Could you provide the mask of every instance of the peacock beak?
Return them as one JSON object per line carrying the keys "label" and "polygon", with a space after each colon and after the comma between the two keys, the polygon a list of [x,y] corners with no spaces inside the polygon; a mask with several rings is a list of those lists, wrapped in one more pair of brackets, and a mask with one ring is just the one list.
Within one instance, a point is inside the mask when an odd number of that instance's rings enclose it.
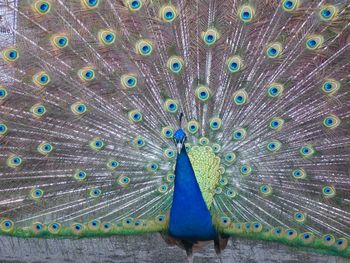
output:
{"label": "peacock beak", "polygon": [[178,154],[180,154],[183,146],[183,143],[179,142],[178,144],[177,142],[177,150]]}

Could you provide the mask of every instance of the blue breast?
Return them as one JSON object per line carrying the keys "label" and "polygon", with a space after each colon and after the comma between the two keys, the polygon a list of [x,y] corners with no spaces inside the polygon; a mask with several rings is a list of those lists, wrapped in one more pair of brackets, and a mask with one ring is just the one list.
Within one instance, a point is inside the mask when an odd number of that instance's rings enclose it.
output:
{"label": "blue breast", "polygon": [[212,219],[209,211],[206,205],[201,192],[188,156],[184,147],[177,157],[175,173],[175,180],[173,200],[172,206],[170,211],[169,234],[174,237],[180,239],[197,241],[208,240],[213,240],[217,235],[212,223]]}

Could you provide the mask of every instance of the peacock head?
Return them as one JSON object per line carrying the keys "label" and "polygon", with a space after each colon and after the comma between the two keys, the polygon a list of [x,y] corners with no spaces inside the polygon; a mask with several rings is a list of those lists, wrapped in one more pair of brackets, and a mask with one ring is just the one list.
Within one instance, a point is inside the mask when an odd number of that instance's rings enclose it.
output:
{"label": "peacock head", "polygon": [[178,129],[175,133],[173,137],[175,143],[177,147],[178,154],[180,154],[183,147],[185,143],[187,137],[185,132],[180,128],[181,129]]}

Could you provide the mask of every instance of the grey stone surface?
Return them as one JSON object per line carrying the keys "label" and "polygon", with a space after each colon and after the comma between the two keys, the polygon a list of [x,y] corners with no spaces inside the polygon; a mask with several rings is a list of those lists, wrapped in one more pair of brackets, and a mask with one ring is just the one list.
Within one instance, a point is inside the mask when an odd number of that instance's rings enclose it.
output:
{"label": "grey stone surface", "polygon": [[[184,251],[177,247],[168,246],[158,234],[153,235],[117,237],[99,239],[82,239],[78,240],[60,239],[22,239],[7,237],[0,237],[0,262],[22,262],[40,263],[47,262],[51,262],[55,263],[62,262],[90,263],[105,262],[138,263],[169,262],[188,262]],[[266,263],[270,262],[275,263],[283,262],[324,263],[341,263],[350,262],[350,260],[344,258],[317,254],[307,251],[289,247],[275,243],[255,241],[239,239],[231,239],[226,250],[222,253],[222,263],[232,263],[236,262],[243,263]],[[214,262],[218,262],[214,249],[212,244],[208,244],[203,250],[195,253],[194,263]]]}

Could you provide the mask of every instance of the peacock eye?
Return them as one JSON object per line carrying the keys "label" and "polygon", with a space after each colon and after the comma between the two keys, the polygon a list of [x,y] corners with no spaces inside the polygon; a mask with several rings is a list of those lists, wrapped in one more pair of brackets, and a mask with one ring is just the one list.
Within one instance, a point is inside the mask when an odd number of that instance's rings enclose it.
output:
{"label": "peacock eye", "polygon": [[238,128],[234,129],[234,130],[232,134],[232,139],[235,141],[241,141],[245,139],[247,134],[246,130],[243,128]]}
{"label": "peacock eye", "polygon": [[77,116],[78,116],[82,115],[87,112],[87,107],[85,103],[81,102],[76,102],[72,104],[70,108],[73,114]]}
{"label": "peacock eye", "polygon": [[176,100],[170,99],[166,99],[165,103],[164,104],[164,108],[167,112],[172,113],[176,113],[178,110],[178,102]]}
{"label": "peacock eye", "polygon": [[206,102],[210,99],[211,95],[211,92],[209,88],[205,86],[200,86],[196,89],[195,93],[196,97],[202,102]]}
{"label": "peacock eye", "polygon": [[248,5],[242,5],[238,10],[238,15],[241,21],[245,23],[247,23],[251,22],[255,14],[255,10],[252,6]]}
{"label": "peacock eye", "polygon": [[310,35],[307,39],[306,41],[306,45],[307,49],[311,50],[315,50],[321,47],[324,41],[324,39],[322,35]]}
{"label": "peacock eye", "polygon": [[99,5],[100,1],[101,0],[81,0],[83,5],[88,9],[93,9],[97,7]]}
{"label": "peacock eye", "polygon": [[243,62],[241,57],[239,56],[233,56],[229,58],[228,58],[226,62],[228,69],[231,73],[235,73],[241,70],[242,66],[243,66]]}
{"label": "peacock eye", "polygon": [[284,89],[283,85],[279,83],[271,83],[267,88],[267,92],[269,97],[274,98],[280,97],[283,93]]}
{"label": "peacock eye", "polygon": [[304,169],[300,168],[293,170],[292,175],[295,179],[305,179],[307,175]]}
{"label": "peacock eye", "polygon": [[4,123],[0,123],[0,139],[6,135],[8,131],[8,128],[6,124]]}
{"label": "peacock eye", "polygon": [[60,49],[63,48],[67,47],[69,43],[68,37],[63,35],[55,35],[51,38],[51,42],[53,46]]}
{"label": "peacock eye", "polygon": [[159,14],[162,20],[165,22],[169,23],[173,21],[177,17],[177,13],[176,8],[172,5],[165,5],[160,9]]}
{"label": "peacock eye", "polygon": [[38,152],[43,155],[48,155],[51,151],[52,153],[53,147],[50,143],[44,142],[40,144],[39,144],[37,148]]}
{"label": "peacock eye", "polygon": [[121,175],[117,180],[117,184],[123,187],[127,187],[129,184],[131,180],[130,179],[130,178],[124,175]]}
{"label": "peacock eye", "polygon": [[260,193],[264,196],[268,196],[272,194],[272,190],[271,186],[267,184],[264,184],[260,186],[259,189]]}
{"label": "peacock eye", "polygon": [[19,53],[17,49],[15,48],[7,48],[1,51],[1,52],[3,59],[7,62],[12,62],[16,61],[19,57]]}
{"label": "peacock eye", "polygon": [[38,200],[42,198],[44,194],[44,191],[42,189],[36,188],[34,189],[30,192],[30,197],[35,200]]}
{"label": "peacock eye", "polygon": [[322,193],[325,198],[331,198],[335,196],[336,192],[335,193],[335,188],[331,186],[324,186],[322,189]]}
{"label": "peacock eye", "polygon": [[282,6],[283,10],[289,12],[295,11],[299,6],[300,4],[300,0],[284,0]]}
{"label": "peacock eye", "polygon": [[171,72],[176,74],[181,72],[183,65],[183,59],[177,56],[173,56],[168,59],[167,66]]}
{"label": "peacock eye", "polygon": [[6,162],[8,167],[13,168],[17,168],[21,166],[23,161],[21,157],[17,155],[11,155],[7,160]]}
{"label": "peacock eye", "polygon": [[271,43],[267,46],[266,53],[268,57],[273,59],[274,58],[275,58],[279,57],[282,51],[282,44],[279,42],[275,42]]}
{"label": "peacock eye", "polygon": [[129,120],[134,123],[137,123],[142,121],[142,113],[138,110],[133,110],[129,112],[128,115]]}
{"label": "peacock eye", "polygon": [[89,197],[95,198],[99,197],[102,193],[103,192],[99,189],[97,188],[93,188],[95,189],[91,189],[89,195],[91,196]]}
{"label": "peacock eye", "polygon": [[137,148],[141,148],[145,146],[145,144],[146,144],[144,139],[142,138],[144,137],[138,136],[134,138],[132,142],[133,145]]}
{"label": "peacock eye", "polygon": [[326,116],[323,120],[323,124],[326,128],[333,129],[337,128],[340,124],[341,123],[340,119],[336,116],[332,114],[333,115]]}
{"label": "peacock eye", "polygon": [[220,37],[220,35],[218,31],[216,29],[212,28],[204,32],[202,32],[202,38],[205,44],[209,46],[211,46],[215,44]]}
{"label": "peacock eye", "polygon": [[168,126],[164,127],[163,127],[161,132],[163,137],[169,139],[173,138],[174,133],[174,129],[172,127]]}
{"label": "peacock eye", "polygon": [[141,39],[143,40],[139,40],[136,44],[136,52],[140,55],[145,57],[151,55],[152,51],[153,51],[153,47],[151,41],[149,40]]}
{"label": "peacock eye", "polygon": [[334,95],[340,88],[340,84],[337,80],[333,79],[327,79],[323,82],[322,87],[322,91],[327,95]]}
{"label": "peacock eye", "polygon": [[32,77],[33,82],[37,87],[42,88],[49,84],[50,80],[51,81],[50,77],[47,72],[43,71],[39,72]]}
{"label": "peacock eye", "polygon": [[249,99],[247,92],[243,89],[241,89],[235,92],[234,93],[232,97],[233,99],[233,103],[234,101],[235,105],[240,106],[244,105],[248,103],[248,99]]}
{"label": "peacock eye", "polygon": [[91,80],[95,79],[95,71],[90,67],[87,67],[83,68],[78,71],[78,75],[81,80],[85,82],[89,81],[93,81]]}
{"label": "peacock eye", "polygon": [[111,30],[100,30],[98,33],[98,39],[101,44],[105,46],[108,46],[114,43],[116,38],[115,32]]}
{"label": "peacock eye", "polygon": [[195,134],[199,129],[199,123],[197,121],[193,120],[192,120],[188,122],[186,126],[187,131],[191,134]]}
{"label": "peacock eye", "polygon": [[121,76],[121,83],[123,87],[127,89],[134,88],[137,86],[137,79],[135,75],[131,74],[125,74]]}
{"label": "peacock eye", "polygon": [[321,20],[326,21],[326,22],[334,20],[337,16],[339,11],[336,6],[332,5],[324,5],[322,6],[321,7],[319,13]]}
{"label": "peacock eye", "polygon": [[312,157],[315,153],[315,152],[314,148],[310,145],[306,145],[302,147],[301,147],[299,151],[299,153],[303,156],[301,157],[308,158]]}
{"label": "peacock eye", "polygon": [[278,152],[280,149],[282,145],[282,143],[281,142],[277,140],[272,140],[274,141],[269,142],[266,147],[267,147],[267,150],[272,153]]}
{"label": "peacock eye", "polygon": [[49,13],[51,9],[51,6],[49,2],[45,1],[42,1],[38,0],[40,1],[35,1],[33,7],[34,11],[38,14],[41,15],[45,15]]}
{"label": "peacock eye", "polygon": [[248,164],[244,164],[242,165],[241,165],[240,169],[240,173],[244,176],[249,176],[252,172],[252,167]]}
{"label": "peacock eye", "polygon": [[127,3],[127,5],[130,11],[134,12],[140,10],[143,4],[144,3],[140,0],[128,0]]}

